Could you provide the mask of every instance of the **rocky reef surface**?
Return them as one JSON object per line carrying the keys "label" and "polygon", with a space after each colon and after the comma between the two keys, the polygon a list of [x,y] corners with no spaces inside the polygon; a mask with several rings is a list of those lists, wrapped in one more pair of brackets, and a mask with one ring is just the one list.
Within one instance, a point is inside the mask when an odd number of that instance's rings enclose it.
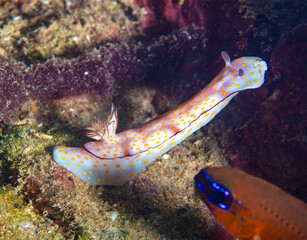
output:
{"label": "rocky reef surface", "polygon": [[[306,162],[306,94],[307,30],[305,13],[307,3],[299,1],[204,0],[176,1],[165,0],[105,1],[49,1],[43,0],[21,1],[0,1],[0,185],[0,238],[13,239],[85,239],[235,239],[218,225],[205,206],[198,198],[194,190],[193,176],[204,166],[232,165],[271,182],[306,202],[307,198]],[[159,115],[184,101],[207,85],[224,65],[219,53],[223,50],[227,51],[231,58],[247,55],[259,56],[267,61],[269,68],[264,86],[259,89],[240,93],[212,122],[160,157],[124,187],[91,187],[56,164],[52,159],[52,147],[56,145],[81,146],[90,139],[84,137],[84,129],[97,119],[106,119],[112,101],[117,104],[119,111],[119,131],[135,127]]]}

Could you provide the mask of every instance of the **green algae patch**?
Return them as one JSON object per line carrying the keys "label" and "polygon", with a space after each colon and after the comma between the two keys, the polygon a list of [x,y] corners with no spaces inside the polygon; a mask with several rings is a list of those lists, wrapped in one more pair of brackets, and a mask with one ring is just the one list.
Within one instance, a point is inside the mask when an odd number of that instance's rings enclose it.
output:
{"label": "green algae patch", "polygon": [[0,189],[0,208],[1,216],[0,220],[1,236],[3,236],[3,231],[7,229],[10,229],[10,226],[17,225],[23,223],[27,224],[25,223],[32,218],[29,215],[24,209],[26,205],[24,201],[11,190],[13,189],[3,187],[1,188]]}
{"label": "green algae patch", "polygon": [[[89,236],[86,231],[86,226],[81,226],[73,220],[75,219],[73,206],[69,203],[65,204],[65,193],[59,192],[61,196],[57,195],[59,188],[63,190],[71,191],[74,185],[72,185],[68,175],[60,171],[55,175],[53,168],[56,164],[52,160],[52,147],[56,142],[70,141],[73,135],[68,131],[64,132],[60,127],[55,129],[49,125],[46,126],[40,123],[25,123],[20,122],[13,125],[1,125],[0,132],[0,179],[1,189],[0,238],[3,237],[7,239],[30,239],[38,236],[42,239],[47,239],[51,237],[54,239],[75,239],[76,235],[80,239],[88,239]],[[57,205],[63,203],[63,209]]]}
{"label": "green algae patch", "polygon": [[0,184],[3,185],[7,184],[18,185],[22,180],[20,177],[40,171],[45,162],[41,163],[40,160],[46,158],[49,154],[52,144],[52,136],[42,129],[45,127],[41,124],[37,125],[24,124],[20,123],[20,125],[11,126],[4,126],[1,128],[0,139],[0,143],[1,147],[0,152]]}
{"label": "green algae patch", "polygon": [[40,236],[42,240],[43,239],[47,239],[47,236],[51,236],[55,239],[61,239],[62,237],[60,233],[57,233],[57,227],[52,225],[44,220],[41,215],[34,211],[29,204],[25,203],[25,201],[10,187],[1,187],[0,190],[0,239],[32,239],[36,236]]}

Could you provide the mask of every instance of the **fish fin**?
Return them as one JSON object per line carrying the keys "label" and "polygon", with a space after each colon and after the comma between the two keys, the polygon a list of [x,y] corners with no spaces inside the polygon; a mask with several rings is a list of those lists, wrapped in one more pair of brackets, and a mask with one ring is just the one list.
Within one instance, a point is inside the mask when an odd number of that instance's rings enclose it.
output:
{"label": "fish fin", "polygon": [[252,240],[261,240],[261,236],[257,233],[257,234],[253,236]]}
{"label": "fish fin", "polygon": [[86,134],[87,137],[97,140],[101,140],[104,138],[110,138],[110,136],[115,135],[118,123],[117,110],[116,106],[112,103],[111,107],[111,111],[109,116],[107,120],[105,122],[99,121],[93,123],[91,127],[88,127],[85,129],[89,131]]}
{"label": "fish fin", "polygon": [[225,62],[226,66],[226,67],[231,66],[232,66],[231,63],[229,55],[224,51],[222,51],[221,54],[222,57]]}

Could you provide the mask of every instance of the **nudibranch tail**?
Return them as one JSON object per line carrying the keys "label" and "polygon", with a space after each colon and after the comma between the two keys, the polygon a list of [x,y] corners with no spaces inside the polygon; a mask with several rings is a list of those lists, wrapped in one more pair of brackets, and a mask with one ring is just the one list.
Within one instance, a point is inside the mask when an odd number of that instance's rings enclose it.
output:
{"label": "nudibranch tail", "polygon": [[121,185],[135,175],[136,170],[133,166],[134,164],[127,160],[119,158],[105,159],[100,158],[95,156],[89,152],[84,148],[75,148],[69,147],[59,146],[54,148],[53,153],[53,157],[56,162],[71,172],[76,176],[82,180],[92,185]]}
{"label": "nudibranch tail", "polygon": [[88,142],[81,148],[57,147],[53,150],[53,155],[56,162],[70,171],[83,180],[93,185],[112,184],[120,185],[129,180],[145,167],[155,160],[159,156],[180,142],[213,119],[230,101],[238,92],[248,89],[260,87],[264,81],[264,76],[267,66],[263,60],[257,57],[243,57],[230,62],[230,59],[226,52],[221,52],[226,65],[216,77],[212,80],[210,84],[189,100],[170,111],[137,128],[121,132],[116,134],[117,122],[117,110],[112,103],[110,115],[106,121],[102,123],[97,123],[87,129],[91,131],[86,135],[98,141]]}

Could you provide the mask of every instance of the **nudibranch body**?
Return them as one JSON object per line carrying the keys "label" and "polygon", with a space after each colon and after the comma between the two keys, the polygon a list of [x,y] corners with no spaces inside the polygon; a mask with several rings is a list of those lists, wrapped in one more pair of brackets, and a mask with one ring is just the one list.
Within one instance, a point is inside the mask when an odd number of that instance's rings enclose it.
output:
{"label": "nudibranch body", "polygon": [[227,230],[235,236],[243,240],[287,240],[294,239],[299,240],[307,239],[307,205],[303,202],[288,194],[279,188],[259,178],[252,176],[237,169],[229,167],[204,168],[194,177],[198,191],[201,197],[205,202],[216,218],[224,227]]}
{"label": "nudibranch body", "polygon": [[257,88],[263,84],[265,71],[267,70],[267,65],[263,60],[257,57],[242,57],[231,62],[226,52],[221,52],[226,65],[210,84],[189,100],[170,111],[137,128],[121,132],[116,134],[117,120],[117,113],[116,108],[112,105],[110,116],[105,123],[94,124],[88,136],[98,141],[86,143],[82,148],[76,148],[59,146],[54,148],[53,153],[54,160],[60,165],[63,166],[75,175],[90,184],[95,185],[120,185],[129,180],[145,167],[155,160],[159,156],[180,142],[213,119],[219,111],[221,111],[238,92],[248,89]]}

